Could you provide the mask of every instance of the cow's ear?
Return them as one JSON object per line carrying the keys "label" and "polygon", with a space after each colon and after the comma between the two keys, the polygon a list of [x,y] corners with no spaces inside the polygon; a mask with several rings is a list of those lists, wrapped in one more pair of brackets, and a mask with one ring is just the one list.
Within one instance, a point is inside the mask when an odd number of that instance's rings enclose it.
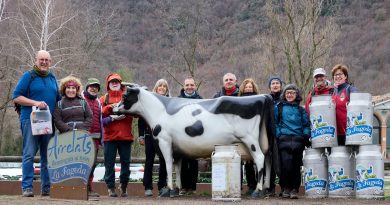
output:
{"label": "cow's ear", "polygon": [[136,88],[130,88],[132,94],[139,94],[140,91],[139,88],[135,87]]}

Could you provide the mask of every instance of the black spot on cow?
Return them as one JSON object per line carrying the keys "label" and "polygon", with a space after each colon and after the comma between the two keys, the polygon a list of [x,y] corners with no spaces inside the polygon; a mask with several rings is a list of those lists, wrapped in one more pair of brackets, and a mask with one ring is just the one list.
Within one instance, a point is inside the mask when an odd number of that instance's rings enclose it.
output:
{"label": "black spot on cow", "polygon": [[200,109],[196,109],[196,110],[192,112],[192,116],[195,116],[201,114],[202,111]]}
{"label": "black spot on cow", "polygon": [[254,145],[252,143],[251,148],[251,150],[254,152],[256,152],[256,149]]}
{"label": "black spot on cow", "polygon": [[161,125],[157,124],[153,130],[152,134],[154,135],[152,136],[157,136],[161,131]]}
{"label": "black spot on cow", "polygon": [[198,136],[203,134],[204,130],[204,128],[202,123],[199,119],[198,121],[196,121],[193,125],[189,126],[188,125],[185,129],[186,134],[192,137]]}

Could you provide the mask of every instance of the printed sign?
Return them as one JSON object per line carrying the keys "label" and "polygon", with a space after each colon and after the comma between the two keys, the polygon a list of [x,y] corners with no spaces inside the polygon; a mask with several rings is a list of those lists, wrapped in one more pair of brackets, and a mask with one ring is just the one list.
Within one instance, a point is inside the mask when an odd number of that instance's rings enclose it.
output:
{"label": "printed sign", "polygon": [[68,132],[57,135],[50,139],[48,146],[47,152],[48,158],[48,169],[51,182],[53,184],[61,183],[62,182],[73,179],[81,179],[85,186],[88,182],[88,180],[91,170],[91,168],[94,162],[95,154],[95,146],[91,138],[87,132],[78,130]]}

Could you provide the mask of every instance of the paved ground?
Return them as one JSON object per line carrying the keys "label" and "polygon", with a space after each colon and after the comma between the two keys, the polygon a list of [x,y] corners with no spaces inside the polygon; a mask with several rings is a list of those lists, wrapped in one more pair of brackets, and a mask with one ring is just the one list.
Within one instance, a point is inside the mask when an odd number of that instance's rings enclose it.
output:
{"label": "paved ground", "polygon": [[[186,204],[190,205],[209,204],[211,205],[216,204],[227,204],[223,202],[213,202],[210,196],[191,196],[172,198],[151,198],[139,197],[117,198],[101,197],[96,201],[92,200],[86,201],[68,200],[52,199],[48,197],[42,197],[38,196],[31,198],[26,198],[19,196],[12,196],[0,195],[0,204],[29,205],[71,205],[75,204],[90,205],[88,204],[95,205],[105,204],[114,205],[136,204],[149,205],[154,204],[169,205],[179,205]],[[264,205],[273,204],[283,205],[298,204],[323,205],[334,204],[340,205],[373,204],[390,204],[390,200],[368,200],[346,199],[306,199],[302,198],[295,200],[275,198],[255,200],[244,198],[238,203],[233,204],[260,204]]]}

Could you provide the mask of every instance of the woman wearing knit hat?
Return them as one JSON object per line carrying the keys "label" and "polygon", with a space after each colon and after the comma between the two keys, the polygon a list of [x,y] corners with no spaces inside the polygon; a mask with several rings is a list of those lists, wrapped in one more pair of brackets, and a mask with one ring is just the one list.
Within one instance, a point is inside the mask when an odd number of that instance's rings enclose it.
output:
{"label": "woman wearing knit hat", "polygon": [[85,101],[81,95],[82,86],[80,80],[77,78],[72,76],[68,76],[60,80],[60,93],[62,96],[62,100],[58,102],[54,110],[53,117],[54,122],[56,126],[60,133],[62,133],[76,129],[80,129],[88,131],[91,125],[92,121],[92,112],[89,106]]}
{"label": "woman wearing knit hat", "polygon": [[289,84],[284,89],[281,96],[281,100],[275,107],[274,111],[276,126],[276,135],[278,144],[281,163],[281,168],[280,185],[283,190],[282,197],[285,198],[298,199],[298,193],[301,182],[301,178],[300,167],[302,163],[303,150],[310,137],[310,122],[307,113],[304,108],[299,105],[302,99],[300,91],[297,86],[293,84]]}
{"label": "woman wearing knit hat", "polygon": [[277,76],[271,76],[268,81],[268,86],[271,92],[270,95],[272,96],[274,103],[275,104],[279,102],[280,100],[280,95],[282,87],[282,82],[281,77]]}

